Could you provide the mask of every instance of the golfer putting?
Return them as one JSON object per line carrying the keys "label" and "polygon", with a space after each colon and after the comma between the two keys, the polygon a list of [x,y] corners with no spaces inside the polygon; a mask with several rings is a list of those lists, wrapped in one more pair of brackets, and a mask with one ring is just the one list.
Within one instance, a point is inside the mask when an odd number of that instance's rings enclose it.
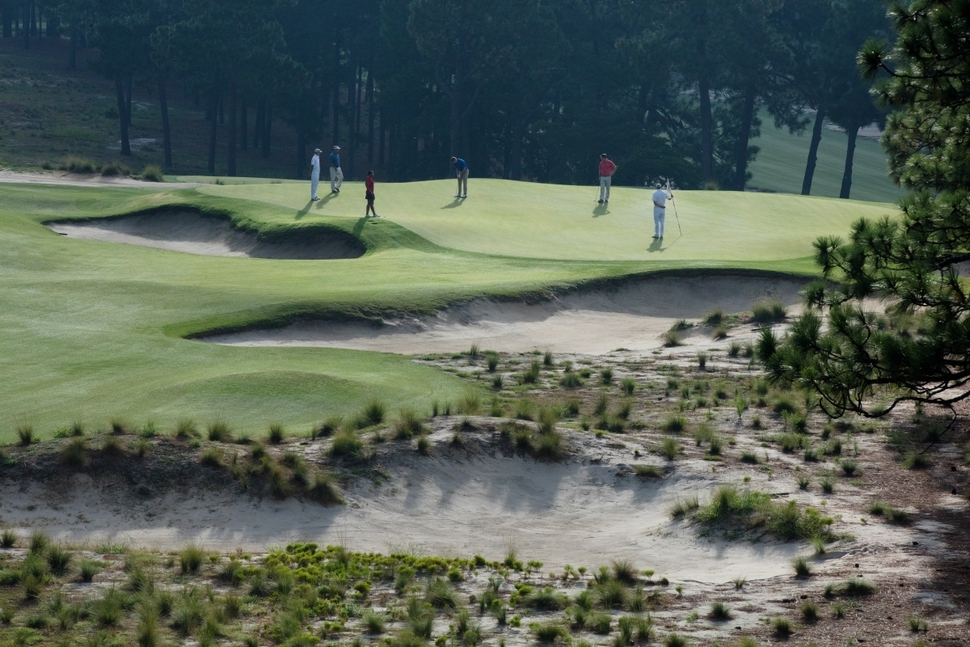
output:
{"label": "golfer putting", "polygon": [[653,239],[662,240],[664,236],[666,205],[666,200],[673,200],[673,196],[670,190],[668,181],[667,191],[664,191],[662,183],[657,182],[655,191],[652,196],[654,208],[654,232]]}

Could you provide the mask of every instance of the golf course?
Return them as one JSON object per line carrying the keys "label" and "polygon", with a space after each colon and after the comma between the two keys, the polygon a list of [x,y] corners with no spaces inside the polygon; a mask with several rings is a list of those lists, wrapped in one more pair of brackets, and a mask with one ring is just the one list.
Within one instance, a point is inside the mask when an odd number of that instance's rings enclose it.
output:
{"label": "golf course", "polygon": [[[15,425],[32,424],[43,437],[76,420],[98,425],[113,417],[170,428],[179,418],[222,419],[243,434],[276,422],[299,430],[329,415],[350,413],[376,397],[393,409],[405,406],[427,411],[433,399],[451,400],[469,388],[459,380],[399,355],[320,348],[240,348],[212,345],[193,339],[213,332],[278,327],[298,319],[366,320],[402,313],[429,315],[456,302],[478,298],[539,299],[569,288],[669,270],[744,271],[812,275],[812,241],[820,235],[845,234],[854,220],[894,215],[892,205],[768,194],[676,191],[677,219],[668,217],[666,237],[659,243],[650,240],[649,191],[617,187],[608,206],[596,205],[593,189],[479,179],[467,200],[451,199],[449,181],[380,185],[378,219],[361,219],[363,187],[349,183],[341,194],[310,204],[305,182],[251,181],[173,189],[147,183],[140,187],[0,184],[0,238],[3,248],[0,329],[3,363],[1,441],[11,441]],[[359,258],[310,260],[219,257],[56,235],[45,223],[76,223],[148,212],[163,220],[175,209],[223,220],[263,238],[291,244],[336,232],[358,239],[367,252]]]}

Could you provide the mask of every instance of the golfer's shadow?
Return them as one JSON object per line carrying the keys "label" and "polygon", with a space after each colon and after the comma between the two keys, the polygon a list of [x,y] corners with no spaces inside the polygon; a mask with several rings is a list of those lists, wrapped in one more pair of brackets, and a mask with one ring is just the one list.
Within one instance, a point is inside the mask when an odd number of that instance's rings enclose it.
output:
{"label": "golfer's shadow", "polygon": [[455,198],[452,203],[443,206],[441,209],[451,209],[459,207],[463,204],[464,200],[460,198]]}
{"label": "golfer's shadow", "polygon": [[595,207],[592,213],[594,218],[597,218],[601,216],[609,214],[608,208],[606,204],[600,204],[596,207]]}
{"label": "golfer's shadow", "polygon": [[295,219],[299,220],[306,215],[315,203],[317,209],[320,209],[333,198],[337,194],[330,193],[316,202],[310,201],[296,214]]}
{"label": "golfer's shadow", "polygon": [[680,235],[678,238],[668,244],[666,248],[663,247],[663,239],[653,239],[650,245],[646,250],[650,253],[661,252],[667,250],[680,239]]}

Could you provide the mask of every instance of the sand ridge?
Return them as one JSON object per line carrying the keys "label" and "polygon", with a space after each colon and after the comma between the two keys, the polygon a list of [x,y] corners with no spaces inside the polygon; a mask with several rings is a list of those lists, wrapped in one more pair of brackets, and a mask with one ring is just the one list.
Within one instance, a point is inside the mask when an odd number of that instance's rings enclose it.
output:
{"label": "sand ridge", "polygon": [[[603,354],[615,349],[648,350],[663,346],[662,335],[681,319],[696,320],[719,308],[726,314],[748,311],[760,300],[779,300],[794,314],[801,308],[801,293],[809,279],[725,272],[677,275],[662,274],[631,279],[614,286],[579,289],[542,302],[483,299],[451,306],[430,317],[385,318],[381,325],[368,321],[302,321],[285,327],[203,337],[207,342],[239,346],[319,346],[411,354],[458,352],[477,344],[480,348],[504,352],[523,352],[534,349],[584,354]],[[704,343],[710,339],[694,335],[694,343]]]}
{"label": "sand ridge", "polygon": [[295,235],[284,240],[266,240],[251,232],[235,228],[228,219],[205,216],[189,210],[170,209],[151,213],[73,222],[50,222],[46,225],[57,233],[73,238],[142,246],[201,255],[273,259],[304,259],[311,260],[359,258],[365,250],[362,243],[351,235],[344,232],[313,233],[299,238]]}

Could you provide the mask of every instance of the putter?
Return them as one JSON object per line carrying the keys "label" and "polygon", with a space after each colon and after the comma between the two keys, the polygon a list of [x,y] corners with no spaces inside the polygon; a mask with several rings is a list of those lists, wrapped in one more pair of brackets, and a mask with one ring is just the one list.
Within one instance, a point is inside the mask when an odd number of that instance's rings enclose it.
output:
{"label": "putter", "polygon": [[671,197],[671,202],[674,208],[675,216],[678,225],[678,229],[681,236],[683,235],[681,226],[679,220],[679,215],[677,211],[676,204],[673,198],[672,193],[670,187],[670,182],[668,177],[667,182],[667,189],[668,193]]}

